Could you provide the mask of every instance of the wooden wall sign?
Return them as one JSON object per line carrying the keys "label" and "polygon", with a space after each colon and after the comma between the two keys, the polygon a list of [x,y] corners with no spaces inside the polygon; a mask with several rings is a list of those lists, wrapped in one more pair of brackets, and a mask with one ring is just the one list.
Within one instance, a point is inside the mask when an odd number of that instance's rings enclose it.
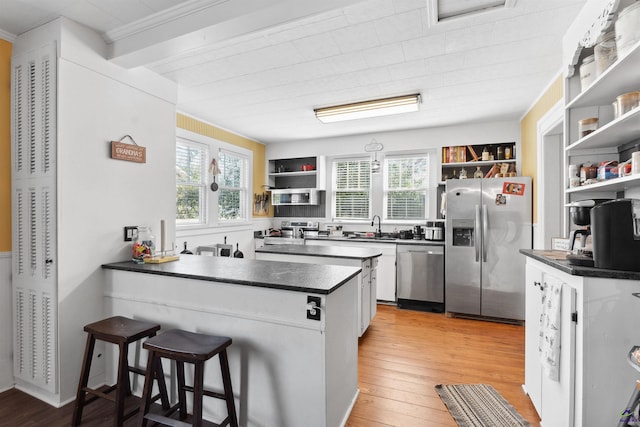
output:
{"label": "wooden wall sign", "polygon": [[146,163],[146,147],[130,144],[125,143],[118,141],[111,141],[111,157],[114,159],[122,160],[140,163]]}

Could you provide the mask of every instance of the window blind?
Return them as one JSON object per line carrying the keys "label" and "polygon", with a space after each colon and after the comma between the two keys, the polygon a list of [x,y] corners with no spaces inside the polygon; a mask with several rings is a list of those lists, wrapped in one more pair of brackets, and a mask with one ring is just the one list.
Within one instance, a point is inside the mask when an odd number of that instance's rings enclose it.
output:
{"label": "window blind", "polygon": [[370,219],[371,169],[370,159],[352,159],[348,160],[340,159],[334,160],[333,165],[333,217],[336,219]]}
{"label": "window blind", "polygon": [[243,220],[247,218],[246,195],[248,191],[248,176],[247,160],[244,156],[224,150],[220,150],[219,159],[220,176],[218,202],[218,214],[219,220]]}
{"label": "window blind", "polygon": [[419,156],[385,157],[384,190],[385,219],[392,220],[417,220],[426,219],[427,213],[428,175],[428,168],[429,160],[428,156],[423,155]]}
{"label": "window blind", "polygon": [[180,141],[176,142],[176,221],[178,225],[202,224],[206,223],[205,195],[206,183],[206,170],[205,165],[207,156],[207,152],[204,146],[197,144],[190,144]]}

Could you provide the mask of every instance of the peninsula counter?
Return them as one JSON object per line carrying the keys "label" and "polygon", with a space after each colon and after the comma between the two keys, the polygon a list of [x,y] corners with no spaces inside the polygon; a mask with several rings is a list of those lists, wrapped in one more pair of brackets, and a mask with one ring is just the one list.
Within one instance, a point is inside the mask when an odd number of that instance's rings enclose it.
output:
{"label": "peninsula counter", "polygon": [[[316,265],[192,255],[184,255],[180,260],[163,264],[137,264],[126,262],[103,265],[106,274],[105,303],[105,316],[118,315],[158,322],[164,330],[179,328],[191,331],[232,337],[233,343],[228,350],[232,381],[240,426],[339,426],[345,424],[357,396],[357,352],[358,348],[357,313],[357,284],[360,268],[329,265]],[[226,415],[225,403],[205,398],[204,417],[217,422]],[[217,363],[213,360],[205,369],[205,386],[220,390],[221,381]],[[320,320],[308,319],[308,298],[320,300]],[[115,363],[107,360],[108,378]],[[135,393],[140,395],[142,384],[137,383]],[[167,364],[165,372],[174,374]]]}

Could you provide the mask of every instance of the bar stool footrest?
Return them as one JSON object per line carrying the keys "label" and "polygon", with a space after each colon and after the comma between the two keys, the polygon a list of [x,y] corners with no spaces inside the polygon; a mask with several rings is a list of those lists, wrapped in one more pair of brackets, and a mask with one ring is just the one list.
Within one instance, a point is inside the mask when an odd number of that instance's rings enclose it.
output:
{"label": "bar stool footrest", "polygon": [[176,420],[163,415],[151,413],[147,413],[144,418],[150,421],[154,422],[173,427],[191,427],[192,424],[180,420]]}
{"label": "bar stool footrest", "polygon": [[[209,397],[212,397],[217,398],[222,400],[226,400],[226,396],[222,393],[213,391],[211,390],[205,390],[207,389],[203,390],[203,395],[205,395]],[[185,390],[193,393],[194,391],[194,387],[185,385],[183,388]]]}

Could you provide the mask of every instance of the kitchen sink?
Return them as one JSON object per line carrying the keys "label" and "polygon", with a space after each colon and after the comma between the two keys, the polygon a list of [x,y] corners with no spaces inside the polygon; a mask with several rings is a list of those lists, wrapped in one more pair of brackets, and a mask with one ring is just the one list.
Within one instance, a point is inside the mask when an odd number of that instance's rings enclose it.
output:
{"label": "kitchen sink", "polygon": [[351,234],[347,236],[344,236],[350,239],[358,239],[377,240],[395,240],[398,238],[389,235],[375,236],[368,236],[365,234]]}

